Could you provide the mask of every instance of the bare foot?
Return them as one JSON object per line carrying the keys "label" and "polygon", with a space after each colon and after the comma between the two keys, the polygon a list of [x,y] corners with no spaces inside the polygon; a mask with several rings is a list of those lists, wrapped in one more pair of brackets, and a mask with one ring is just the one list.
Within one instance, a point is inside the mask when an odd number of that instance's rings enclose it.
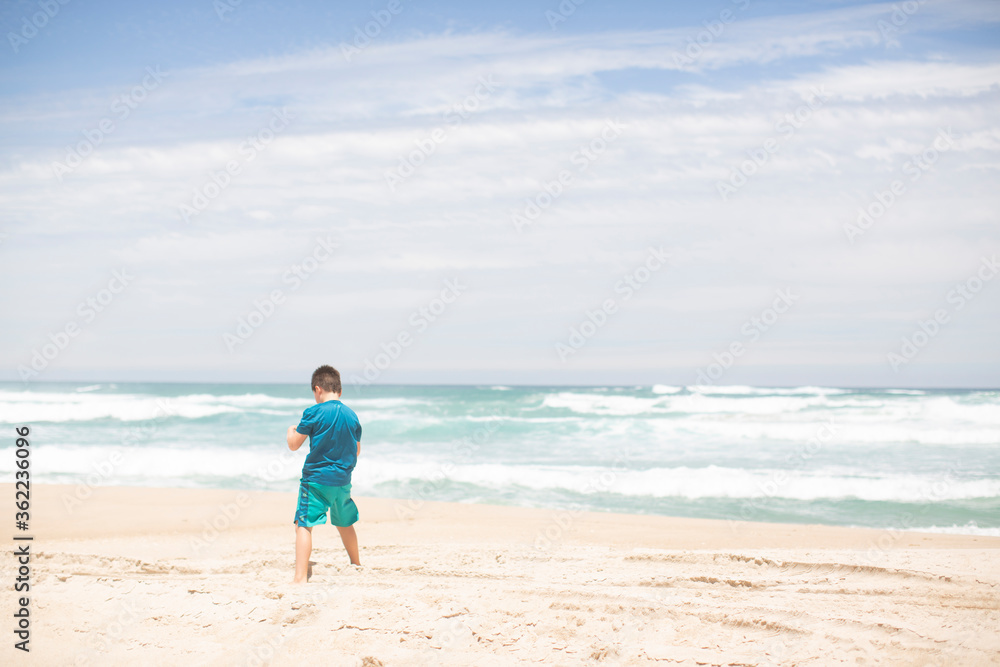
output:
{"label": "bare foot", "polygon": [[303,584],[308,583],[308,580],[312,577],[313,571],[313,561],[309,561],[306,575],[304,579],[293,578],[293,584]]}

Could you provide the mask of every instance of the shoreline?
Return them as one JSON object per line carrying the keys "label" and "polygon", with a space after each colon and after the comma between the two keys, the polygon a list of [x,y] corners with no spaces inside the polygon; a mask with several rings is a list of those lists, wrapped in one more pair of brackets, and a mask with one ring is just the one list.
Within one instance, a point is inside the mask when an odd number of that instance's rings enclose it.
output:
{"label": "shoreline", "polygon": [[[896,547],[1000,548],[1000,537],[908,529],[835,526],[823,524],[779,523],[528,507],[355,496],[361,515],[360,527],[370,524],[407,523],[420,515],[423,522],[468,522],[468,528],[476,532],[481,520],[511,520],[522,524],[515,537],[523,539],[525,532],[541,532],[543,537],[556,531],[568,537],[574,531],[578,540],[617,539],[636,529],[673,531],[670,537],[647,535],[640,538],[648,548],[694,548],[695,541],[702,540],[702,548],[775,548],[799,546],[795,540],[805,537],[827,548],[835,545],[847,548],[860,548],[879,543],[889,533]],[[296,492],[168,487],[112,486],[86,487],[90,494],[80,499],[77,484],[34,484],[32,498],[33,532],[47,539],[103,537],[143,534],[202,532],[206,520],[228,525],[226,529],[290,526]],[[110,513],[120,506],[143,507],[143,515],[125,514],[109,520]],[[0,492],[13,496],[13,483],[0,483]],[[235,505],[237,512],[231,517],[221,506]],[[695,537],[700,528],[708,528],[706,537]]]}
{"label": "shoreline", "polygon": [[[31,649],[33,664],[128,665],[140,662],[167,665],[301,665],[321,656],[334,663],[361,667],[400,665],[510,665],[531,662],[558,665],[643,665],[664,664],[818,665],[857,663],[990,665],[1000,663],[1000,637],[980,629],[1000,625],[1000,538],[790,524],[732,523],[725,521],[357,497],[362,568],[350,567],[335,530],[328,525],[314,528],[311,582],[305,586],[291,585],[294,563],[294,493],[137,487],[94,487],[91,497],[67,507],[74,485],[35,485],[31,490]],[[9,582],[16,576],[14,542],[8,537],[2,575]],[[22,655],[7,642],[0,651],[0,662],[14,664]],[[14,615],[16,595],[8,586],[0,613]],[[13,483],[0,486],[13,499]]]}
{"label": "shoreline", "polygon": [[[804,537],[825,547],[859,548],[880,543],[888,533],[896,547],[981,548],[1000,548],[1000,537],[958,533],[930,532],[910,529],[834,526],[825,524],[779,523],[593,511],[355,496],[361,515],[359,526],[412,522],[418,515],[425,524],[462,521],[476,536],[483,520],[515,521],[522,526],[513,537],[523,539],[527,531],[551,536],[553,531],[585,542],[602,539],[615,541],[638,529],[671,531],[669,537],[649,533],[638,539],[649,548],[693,548],[700,539],[702,548],[777,548],[798,546],[797,540]],[[225,530],[290,526],[296,492],[172,487],[118,486],[85,487],[69,484],[32,484],[32,532],[44,539],[87,538],[148,534],[201,532],[208,520],[227,525]],[[110,520],[111,513],[124,506],[143,509],[143,514],[121,514]],[[13,497],[13,483],[0,483],[0,492]],[[703,527],[707,536],[696,536]]]}

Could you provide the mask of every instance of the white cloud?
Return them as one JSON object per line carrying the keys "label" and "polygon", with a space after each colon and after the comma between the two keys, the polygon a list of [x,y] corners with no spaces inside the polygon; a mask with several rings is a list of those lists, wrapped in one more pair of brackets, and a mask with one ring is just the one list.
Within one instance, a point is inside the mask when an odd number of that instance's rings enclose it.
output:
{"label": "white cloud", "polygon": [[[995,109],[1000,66],[972,59],[885,58],[869,49],[880,40],[875,22],[891,4],[762,19],[739,18],[697,59],[696,71],[727,74],[731,66],[767,66],[751,78],[676,73],[675,54],[699,28],[573,36],[445,35],[408,42],[375,44],[348,64],[337,47],[174,73],[141,110],[60,184],[51,177],[52,161],[106,110],[105,92],[89,94],[84,105],[65,93],[16,102],[5,122],[52,128],[72,138],[22,147],[12,168],[0,172],[0,202],[9,216],[1,253],[17,253],[18,244],[46,244],[47,279],[24,285],[10,305],[44,304],[46,292],[103,262],[141,267],[143,303],[118,316],[138,329],[190,329],[196,333],[170,344],[178,359],[209,361],[220,336],[310,248],[315,234],[337,229],[344,249],[290,300],[269,332],[246,347],[267,356],[295,330],[302,347],[323,342],[316,326],[336,313],[356,313],[352,328],[338,334],[346,355],[365,355],[448,277],[461,274],[479,285],[450,317],[495,347],[529,329],[544,350],[583,309],[602,298],[650,243],[675,249],[676,262],[628,309],[639,331],[618,327],[606,349],[629,349],[629,341],[656,338],[656,322],[669,321],[684,350],[699,350],[700,337],[684,334],[677,318],[686,315],[723,337],[776,288],[792,284],[809,293],[810,313],[795,354],[824,338],[830,321],[858,332],[875,347],[892,324],[939,303],[941,290],[1000,242],[993,215],[999,202],[993,186],[1000,136]],[[956,144],[852,246],[842,230],[944,126],[955,128]],[[273,106],[289,106],[296,118],[191,224],[182,222],[178,209],[233,159],[243,138],[264,126]],[[574,182],[519,235],[510,219],[564,169]],[[411,176],[390,193],[384,175],[440,126],[447,135]],[[442,115],[490,73],[501,83],[463,123],[449,127]],[[771,139],[780,146],[725,203],[717,187]],[[573,158],[615,117],[625,128],[583,172]],[[972,3],[949,3],[949,25],[996,18],[994,11]],[[830,96],[789,134],[780,128],[819,88]],[[927,3],[906,29],[927,31],[943,8]],[[603,77],[637,69],[655,77],[627,87]],[[26,254],[4,265],[7,279],[33,265]],[[528,363],[497,351],[496,366]],[[29,108],[51,104],[52,114],[32,119]],[[974,348],[967,353],[996,359],[995,349]],[[59,318],[36,305],[39,323]],[[460,357],[447,363],[467,367],[482,360]],[[887,302],[893,317],[874,322]],[[118,351],[104,347],[94,365]],[[835,64],[847,52],[852,64]],[[218,366],[239,365],[227,356]],[[837,361],[821,354],[814,363]]]}

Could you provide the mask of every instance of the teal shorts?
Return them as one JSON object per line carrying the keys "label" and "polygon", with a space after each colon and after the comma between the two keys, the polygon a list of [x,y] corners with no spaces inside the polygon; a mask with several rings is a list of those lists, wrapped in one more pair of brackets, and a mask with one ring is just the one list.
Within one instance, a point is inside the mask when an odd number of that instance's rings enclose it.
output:
{"label": "teal shorts", "polygon": [[330,515],[330,523],[335,526],[344,527],[351,526],[359,520],[359,515],[357,507],[350,495],[351,484],[340,486],[324,486],[300,480],[300,487],[294,521],[298,526],[309,527],[327,523],[327,511]]}

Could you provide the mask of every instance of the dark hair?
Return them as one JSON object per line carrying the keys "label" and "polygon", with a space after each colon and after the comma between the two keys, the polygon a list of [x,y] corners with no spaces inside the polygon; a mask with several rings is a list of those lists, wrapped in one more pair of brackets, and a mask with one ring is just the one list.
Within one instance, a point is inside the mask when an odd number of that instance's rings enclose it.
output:
{"label": "dark hair", "polygon": [[323,391],[338,394],[342,393],[341,375],[336,369],[329,365],[323,365],[316,369],[312,375],[311,384],[311,388],[320,387]]}

